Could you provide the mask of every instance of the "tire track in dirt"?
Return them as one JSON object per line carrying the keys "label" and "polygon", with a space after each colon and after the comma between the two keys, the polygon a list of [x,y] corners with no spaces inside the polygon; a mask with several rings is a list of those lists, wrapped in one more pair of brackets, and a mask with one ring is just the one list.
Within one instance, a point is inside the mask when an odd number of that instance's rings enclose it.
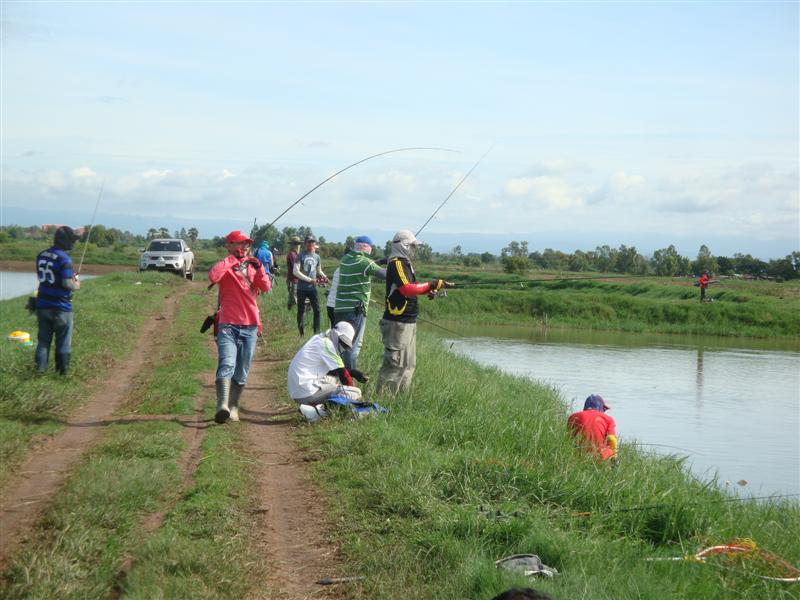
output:
{"label": "tire track in dirt", "polygon": [[[330,525],[326,517],[326,504],[311,481],[306,466],[310,456],[299,449],[290,436],[297,421],[297,410],[281,401],[287,362],[268,358],[254,360],[242,398],[241,422],[226,425],[241,427],[242,438],[256,464],[256,497],[251,512],[254,528],[255,550],[263,559],[264,568],[253,591],[248,597],[252,600],[297,600],[309,598],[344,598],[347,584],[323,587],[316,583],[319,579],[336,576],[338,548],[330,533]],[[266,352],[261,345],[259,352]]]}
{"label": "tire track in dirt", "polygon": [[7,483],[0,494],[0,568],[6,562],[23,536],[29,532],[47,505],[49,500],[62,485],[82,455],[101,438],[109,424],[117,420],[108,418],[124,405],[134,385],[138,374],[151,367],[149,358],[150,346],[145,341],[154,337],[163,320],[171,320],[175,316],[180,299],[196,284],[188,284],[165,299],[164,305],[142,327],[131,355],[114,367],[112,375],[105,381],[97,384],[97,390],[87,402],[66,420],[67,428],[53,436],[42,445],[31,452],[12,478]]}
{"label": "tire track in dirt", "polygon": [[[178,465],[182,479],[182,489],[184,494],[191,489],[194,482],[194,476],[199,465],[202,452],[201,448],[207,428],[213,423],[212,419],[204,420],[204,406],[209,399],[213,397],[213,373],[204,376],[202,391],[195,398],[193,409],[194,414],[190,417],[175,417],[168,415],[142,415],[139,420],[169,419],[181,422],[185,427],[180,436],[186,445],[178,461]],[[171,507],[166,507],[161,510],[148,515],[139,523],[140,538],[144,540],[162,526]],[[116,576],[111,596],[112,600],[122,598],[125,582],[128,575],[135,564],[133,556],[127,552]]]}

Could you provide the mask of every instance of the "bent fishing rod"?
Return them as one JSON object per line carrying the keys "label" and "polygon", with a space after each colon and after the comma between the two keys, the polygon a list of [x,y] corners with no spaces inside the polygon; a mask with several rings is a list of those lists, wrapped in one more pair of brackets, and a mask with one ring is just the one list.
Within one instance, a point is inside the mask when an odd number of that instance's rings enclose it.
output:
{"label": "bent fishing rod", "polygon": [[[399,152],[425,150],[449,152],[458,152],[457,150],[435,147],[408,147],[389,150],[372,155],[359,160],[337,171],[317,184],[292,203],[271,222],[268,226],[273,226],[280,218],[286,214],[298,204],[316,190],[342,173],[358,165],[378,157]],[[209,290],[216,284],[212,283],[208,287]]]}
{"label": "bent fishing rod", "polygon": [[105,178],[101,185],[96,202],[88,232],[87,233],[82,254],[76,274],[76,275],[80,275],[85,256],[87,250],[91,232],[95,223],[96,216],[100,201],[102,197],[104,189],[105,183]]}
{"label": "bent fishing rod", "polygon": [[462,178],[444,200],[430,216],[415,234],[417,238],[431,220],[434,218],[439,211],[444,206],[463,183],[477,167],[485,157],[491,150],[493,146],[484,153],[472,167]]}
{"label": "bent fishing rod", "polygon": [[269,225],[273,225],[283,216],[287,213],[304,199],[320,187],[340,174],[358,165],[375,158],[393,153],[409,151],[416,151],[425,150],[449,152],[458,152],[457,150],[435,147],[409,147],[394,149],[378,153],[359,160],[341,169],[328,177],[316,185],[291,204],[272,221]]}

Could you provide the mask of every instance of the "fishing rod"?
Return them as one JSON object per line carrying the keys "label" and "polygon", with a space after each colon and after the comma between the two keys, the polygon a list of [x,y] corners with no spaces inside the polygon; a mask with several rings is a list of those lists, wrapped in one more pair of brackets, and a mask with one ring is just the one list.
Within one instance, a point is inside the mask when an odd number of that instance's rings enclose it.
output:
{"label": "fishing rod", "polygon": [[480,163],[491,150],[493,146],[488,149],[472,167],[462,178],[445,199],[436,209],[415,234],[417,238],[427,225],[436,215],[439,211],[448,201]]}
{"label": "fishing rod", "polygon": [[[421,317],[417,314],[417,320],[439,328],[452,334],[456,335],[460,337],[467,337],[462,334],[454,330],[448,328],[432,321]],[[371,298],[370,297],[370,302],[381,308],[385,309],[385,305],[378,302]]]}
{"label": "fishing rod", "polygon": [[85,256],[88,246],[90,235],[94,225],[98,208],[104,189],[105,184],[105,180],[103,180],[96,202],[93,213],[89,229],[87,233],[86,239],[84,245],[83,251],[76,274],[80,275]]}
{"label": "fishing rod", "polygon": [[450,152],[459,152],[448,148],[428,147],[408,147],[389,150],[375,154],[359,160],[339,170],[316,185],[291,204],[272,221],[269,225],[273,225],[283,216],[287,213],[299,203],[317,189],[340,174],[362,163],[378,157],[393,153],[420,150],[426,150]]}

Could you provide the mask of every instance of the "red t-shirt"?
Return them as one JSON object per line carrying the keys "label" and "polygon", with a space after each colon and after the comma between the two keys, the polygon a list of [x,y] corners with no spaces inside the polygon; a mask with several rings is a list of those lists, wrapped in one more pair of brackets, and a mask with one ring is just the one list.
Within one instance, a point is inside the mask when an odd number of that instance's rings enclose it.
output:
{"label": "red t-shirt", "polygon": [[293,270],[294,264],[298,254],[295,251],[291,250],[286,254],[287,273],[286,278],[287,282],[292,283],[298,283],[298,278],[293,274]]}
{"label": "red t-shirt", "polygon": [[572,414],[568,419],[568,424],[572,429],[575,435],[581,435],[589,443],[593,450],[605,460],[613,456],[614,452],[606,441],[606,436],[611,435],[616,436],[616,432],[614,419],[608,415],[597,410],[585,410]]}
{"label": "red t-shirt", "polygon": [[256,268],[251,264],[247,264],[244,271],[239,270],[242,260],[230,255],[210,268],[208,275],[209,281],[219,284],[219,292],[220,308],[217,316],[219,324],[230,324],[246,326],[256,325],[260,334],[262,327],[257,301],[258,292],[266,293],[272,287],[263,267]]}
{"label": "red t-shirt", "polygon": [[702,290],[703,289],[707,289],[710,277],[706,275],[702,275],[699,280],[699,284]]}

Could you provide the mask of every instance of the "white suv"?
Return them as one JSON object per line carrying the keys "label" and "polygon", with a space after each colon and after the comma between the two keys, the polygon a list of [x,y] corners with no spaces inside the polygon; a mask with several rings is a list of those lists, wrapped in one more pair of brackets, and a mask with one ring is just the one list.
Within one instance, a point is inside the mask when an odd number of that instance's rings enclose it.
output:
{"label": "white suv", "polygon": [[149,242],[147,249],[141,249],[139,271],[151,270],[172,271],[192,280],[194,273],[194,255],[183,239],[154,239]]}

